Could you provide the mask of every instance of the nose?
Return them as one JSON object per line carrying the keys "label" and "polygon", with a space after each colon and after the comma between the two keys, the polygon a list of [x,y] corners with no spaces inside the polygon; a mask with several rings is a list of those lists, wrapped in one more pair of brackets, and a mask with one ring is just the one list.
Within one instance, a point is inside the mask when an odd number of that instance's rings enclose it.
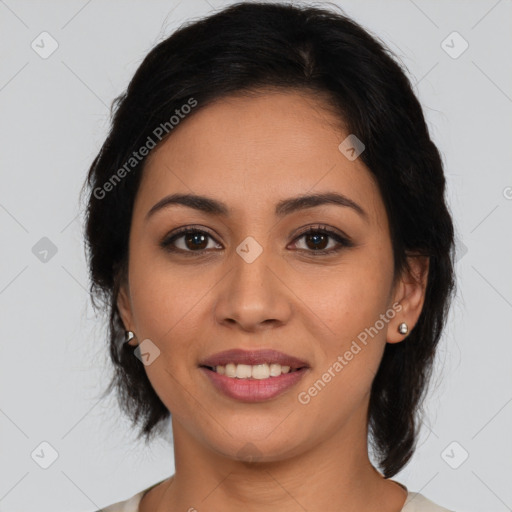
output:
{"label": "nose", "polygon": [[286,283],[285,262],[279,262],[272,255],[269,250],[263,250],[260,255],[252,261],[234,252],[230,264],[230,270],[217,288],[218,296],[215,306],[215,313],[217,322],[231,327],[235,326],[247,332],[254,332],[284,325],[289,322],[292,312],[292,299],[293,295]]}

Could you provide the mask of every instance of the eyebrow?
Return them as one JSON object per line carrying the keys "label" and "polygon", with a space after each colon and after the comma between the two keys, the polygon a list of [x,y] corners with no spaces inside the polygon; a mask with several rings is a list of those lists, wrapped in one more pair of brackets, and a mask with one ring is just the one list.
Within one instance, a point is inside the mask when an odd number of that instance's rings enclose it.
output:
{"label": "eyebrow", "polygon": [[[283,217],[297,211],[327,204],[333,204],[339,206],[351,208],[355,211],[368,222],[369,217],[366,211],[358,204],[344,195],[332,192],[298,196],[282,200],[277,203],[274,214],[278,217]],[[228,217],[230,215],[230,211],[227,205],[215,199],[204,196],[192,194],[171,194],[158,201],[147,213],[145,219],[146,221],[158,211],[163,209],[171,205],[182,205],[209,214]]]}

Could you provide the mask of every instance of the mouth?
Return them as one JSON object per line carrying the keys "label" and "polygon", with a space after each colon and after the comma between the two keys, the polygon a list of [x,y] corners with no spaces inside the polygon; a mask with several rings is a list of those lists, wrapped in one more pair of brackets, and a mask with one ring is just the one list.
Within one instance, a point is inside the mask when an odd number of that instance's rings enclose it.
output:
{"label": "mouth", "polygon": [[292,356],[272,350],[247,351],[235,349],[216,354],[200,363],[199,367],[216,389],[226,396],[239,401],[250,402],[260,402],[274,398],[288,390],[302,379],[310,367],[308,363]]}
{"label": "mouth", "polygon": [[221,375],[225,375],[232,378],[257,379],[266,379],[272,377],[278,377],[283,374],[292,373],[309,367],[308,363],[296,357],[277,351],[269,349],[254,351],[248,351],[240,349],[233,349],[215,354],[200,362],[199,366],[208,369]]}

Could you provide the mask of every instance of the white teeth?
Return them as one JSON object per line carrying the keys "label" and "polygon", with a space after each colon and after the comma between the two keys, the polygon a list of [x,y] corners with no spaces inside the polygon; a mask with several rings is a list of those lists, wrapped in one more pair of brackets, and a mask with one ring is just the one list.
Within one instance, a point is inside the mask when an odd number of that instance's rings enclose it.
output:
{"label": "white teeth", "polygon": [[243,364],[238,364],[236,367],[236,377],[239,378],[250,378],[251,376],[251,370],[252,370],[251,366]]}
{"label": "white teeth", "polygon": [[[225,375],[228,377],[236,377],[236,365],[230,363],[225,366]],[[219,366],[217,366],[216,369],[218,371]]]}
{"label": "white teeth", "polygon": [[[275,377],[280,375],[281,373],[281,365],[273,363],[273,364],[270,365],[270,369],[269,370],[270,376]],[[289,370],[289,367],[285,367],[283,368],[288,368]],[[284,371],[284,373],[287,373],[287,371]]]}
{"label": "white teeth", "polygon": [[290,366],[282,366],[279,364],[274,363],[268,364],[267,363],[255,365],[239,364],[229,363],[224,366],[220,365],[216,366],[215,370],[218,374],[233,378],[245,379],[249,378],[258,379],[266,379],[270,377],[276,377],[290,372]]}

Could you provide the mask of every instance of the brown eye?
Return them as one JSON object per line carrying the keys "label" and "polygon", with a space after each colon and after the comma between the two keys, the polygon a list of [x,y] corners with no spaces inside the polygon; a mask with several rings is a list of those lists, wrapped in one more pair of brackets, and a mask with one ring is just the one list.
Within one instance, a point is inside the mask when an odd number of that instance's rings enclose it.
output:
{"label": "brown eye", "polygon": [[171,251],[194,252],[199,252],[214,248],[218,248],[220,247],[209,246],[209,242],[214,240],[209,233],[201,230],[187,228],[189,229],[184,229],[165,238],[160,245],[164,248]]}
{"label": "brown eye", "polygon": [[[332,230],[324,227],[310,227],[294,240],[295,247],[304,252],[317,256],[326,255],[340,251],[343,247],[353,247],[354,243],[347,238]],[[167,236],[159,245],[168,251],[191,255],[195,253],[199,255],[211,249],[223,249],[209,233],[203,230],[188,227]],[[304,247],[297,247],[299,241],[304,240]]]}
{"label": "brown eye", "polygon": [[[313,227],[304,232],[294,240],[299,240],[304,239],[305,248],[298,247],[299,249],[313,254],[314,255],[323,255],[333,253],[338,251],[345,247],[353,247],[354,243],[347,238],[327,228]],[[296,241],[294,245],[298,245]]]}
{"label": "brown eye", "polygon": [[206,248],[208,244],[208,235],[205,235],[199,232],[195,232],[193,233],[188,233],[183,235],[184,243],[187,248],[191,250],[197,249],[201,250]]}
{"label": "brown eye", "polygon": [[308,248],[314,250],[324,250],[328,245],[330,236],[322,233],[316,233],[314,234],[310,234],[304,235],[305,242]]}

